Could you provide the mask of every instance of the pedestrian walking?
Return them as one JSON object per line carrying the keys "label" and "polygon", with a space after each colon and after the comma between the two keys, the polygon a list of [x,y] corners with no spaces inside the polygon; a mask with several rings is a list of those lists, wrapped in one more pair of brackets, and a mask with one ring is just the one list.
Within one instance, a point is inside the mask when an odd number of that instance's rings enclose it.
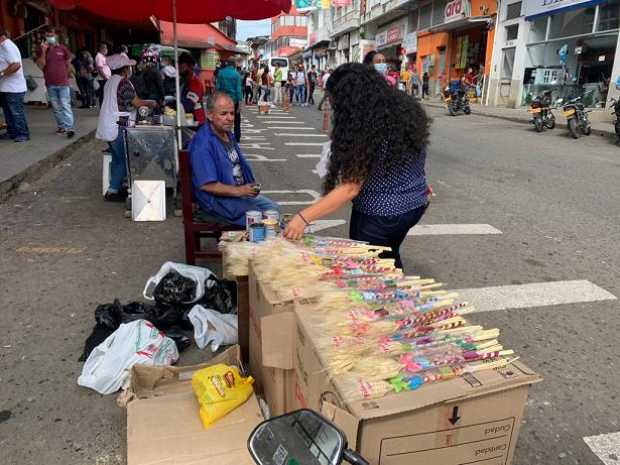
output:
{"label": "pedestrian walking", "polygon": [[273,82],[273,79],[270,72],[268,65],[263,65],[263,71],[260,75],[260,81],[261,79],[260,87],[260,91],[259,102],[263,101],[268,103],[270,95],[270,88]]}
{"label": "pedestrian walking", "polygon": [[244,79],[245,83],[244,92],[244,96],[245,104],[249,106],[252,102],[253,98],[253,82],[252,77],[250,72],[246,72]]}
{"label": "pedestrian walking", "polygon": [[109,147],[112,158],[110,177],[110,183],[104,197],[105,201],[122,202],[127,196],[126,189],[123,189],[123,181],[127,174],[126,169],[126,151],[122,132],[118,126],[129,126],[134,124],[136,119],[136,109],[142,106],[147,106],[151,108],[156,108],[158,104],[154,101],[146,101],[139,98],[129,78],[131,66],[135,66],[136,62],[120,54],[110,55],[107,62],[111,69],[112,75],[107,81],[104,88],[104,100],[99,115],[96,138],[108,142]]}
{"label": "pedestrian walking", "polygon": [[274,95],[273,102],[277,105],[282,105],[282,91],[283,73],[279,63],[276,63],[273,75],[274,87]]}
{"label": "pedestrian walking", "polygon": [[284,232],[286,238],[296,240],[301,238],[307,225],[337,210],[351,200],[353,204],[349,234],[352,239],[392,248],[382,256],[394,258],[397,267],[403,268],[399,249],[408,232],[422,217],[428,206],[427,184],[425,174],[426,147],[428,143],[430,121],[420,103],[412,97],[389,86],[384,78],[367,66],[349,62],[337,68],[328,80],[327,89],[333,111],[333,129],[330,136],[331,153],[323,185],[324,195],[314,204],[298,212],[288,224]]}
{"label": "pedestrian walking", "polygon": [[67,47],[58,43],[58,38],[55,30],[52,26],[46,30],[45,39],[40,45],[36,62],[39,67],[43,70],[48,96],[52,106],[57,127],[56,132],[59,135],[66,135],[69,139],[75,135],[74,124],[74,117],[71,106],[71,90],[69,80],[69,73],[70,69],[71,55]]}
{"label": "pedestrian walking", "polygon": [[429,83],[430,77],[428,73],[429,72],[424,72],[422,78],[422,98],[426,97],[424,96],[429,97]]}
{"label": "pedestrian walking", "polygon": [[295,101],[297,104],[302,106],[305,105],[306,81],[306,76],[304,70],[303,64],[299,64],[297,71],[295,74]]}
{"label": "pedestrian walking", "polygon": [[417,98],[419,94],[420,90],[420,81],[415,69],[412,72],[410,84],[411,88],[411,92],[413,96]]}
{"label": "pedestrian walking", "polygon": [[27,86],[23,71],[22,59],[18,47],[7,37],[7,33],[1,25],[0,27],[0,106],[3,110],[7,131],[6,133],[0,134],[0,139],[9,139],[19,143],[29,140],[30,136],[29,130],[24,109],[24,97],[27,90]]}
{"label": "pedestrian walking", "polygon": [[288,93],[289,100],[290,104],[294,104],[295,90],[295,77],[293,72],[289,70],[287,77],[286,86],[286,90]]}
{"label": "pedestrian walking", "polygon": [[318,82],[318,75],[316,71],[316,66],[312,65],[310,70],[307,74],[307,79],[308,93],[307,102],[310,106],[315,104],[314,97],[314,92]]}
{"label": "pedestrian walking", "polygon": [[106,57],[108,53],[108,49],[107,44],[101,43],[99,46],[98,52],[95,57],[96,77],[97,82],[98,86],[96,93],[99,100],[100,108],[103,102],[104,94],[104,87],[106,82],[111,76],[111,71],[106,61]]}
{"label": "pedestrian walking", "polygon": [[322,111],[324,103],[327,97],[326,88],[327,81],[328,81],[330,77],[332,72],[331,68],[328,68],[324,74],[323,75],[321,81],[321,86],[323,90],[323,95],[317,107],[319,111]]}
{"label": "pedestrian walking", "polygon": [[216,91],[224,92],[230,96],[233,101],[235,110],[234,135],[237,142],[240,142],[241,138],[241,125],[240,104],[242,96],[241,85],[241,78],[236,69],[236,64],[235,59],[231,57],[226,63],[225,67],[220,69],[216,82]]}
{"label": "pedestrian walking", "polygon": [[93,108],[95,105],[94,79],[93,74],[95,70],[94,61],[93,57],[87,49],[81,49],[72,62],[76,73],[76,79],[80,94],[81,105],[80,108]]}

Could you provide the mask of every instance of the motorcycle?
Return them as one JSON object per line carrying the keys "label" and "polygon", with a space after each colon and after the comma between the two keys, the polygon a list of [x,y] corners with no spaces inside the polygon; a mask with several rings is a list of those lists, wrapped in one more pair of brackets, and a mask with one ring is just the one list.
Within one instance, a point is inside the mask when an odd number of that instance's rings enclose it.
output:
{"label": "motorcycle", "polygon": [[528,112],[532,114],[532,118],[531,122],[534,126],[537,132],[542,132],[544,128],[553,129],[555,126],[555,117],[552,112],[551,105],[551,90],[543,91],[543,95],[535,97],[531,103]]}
{"label": "motorcycle", "polygon": [[609,99],[611,110],[611,114],[616,117],[614,124],[614,128],[617,137],[620,144],[620,101],[613,98]]}
{"label": "motorcycle", "polygon": [[576,97],[564,103],[563,99],[558,99],[558,104],[562,104],[562,114],[567,120],[567,125],[571,136],[575,139],[579,138],[581,134],[587,135],[591,135],[591,126],[588,115],[591,110],[586,110],[581,97]]}
{"label": "motorcycle", "polygon": [[461,111],[467,115],[471,114],[471,109],[468,98],[465,91],[461,88],[457,89],[451,89],[450,87],[446,87],[444,94],[444,100],[447,106],[448,111],[451,116],[456,116],[457,113]]}
{"label": "motorcycle", "polygon": [[264,421],[257,426],[251,434],[248,440],[248,449],[253,460],[258,465],[340,465],[344,460],[352,465],[370,465],[363,457],[348,448],[346,435],[333,424],[314,411],[302,409]]}

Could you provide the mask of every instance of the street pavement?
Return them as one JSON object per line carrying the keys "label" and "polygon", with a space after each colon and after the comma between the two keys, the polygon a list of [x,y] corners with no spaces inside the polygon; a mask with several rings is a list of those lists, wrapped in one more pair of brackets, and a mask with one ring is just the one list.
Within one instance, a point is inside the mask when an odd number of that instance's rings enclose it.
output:
{"label": "street pavement", "polygon": [[[618,373],[618,308],[620,255],[618,219],[620,215],[620,149],[606,138],[595,136],[572,141],[564,128],[538,134],[523,124],[473,115],[449,117],[443,109],[428,108],[434,120],[426,172],[436,195],[420,226],[413,228],[402,249],[406,273],[436,278],[449,289],[457,289],[479,309],[470,318],[486,326],[501,328],[503,345],[514,349],[524,362],[545,378],[531,389],[514,465],[578,464],[582,465],[620,464],[617,440],[620,426],[617,410],[620,380]],[[101,146],[90,140],[80,150],[0,206],[0,328],[0,384],[0,463],[11,465],[39,464],[43,456],[46,463],[111,465],[125,463],[125,415],[110,396],[103,397],[75,385],[82,365],[77,360],[94,321],[94,307],[118,297],[124,302],[138,299],[147,278],[166,260],[183,261],[183,238],[180,220],[171,216],[165,223],[133,223],[123,217],[123,206],[101,202]],[[295,212],[321,195],[321,181],[313,171],[326,136],[321,132],[322,114],[314,108],[294,108],[288,113],[278,111],[260,116],[254,108],[244,108],[242,144],[265,194],[280,202],[284,212]],[[318,225],[324,235],[347,236],[348,206]],[[194,363],[209,356],[194,349],[181,357],[181,364]]]}

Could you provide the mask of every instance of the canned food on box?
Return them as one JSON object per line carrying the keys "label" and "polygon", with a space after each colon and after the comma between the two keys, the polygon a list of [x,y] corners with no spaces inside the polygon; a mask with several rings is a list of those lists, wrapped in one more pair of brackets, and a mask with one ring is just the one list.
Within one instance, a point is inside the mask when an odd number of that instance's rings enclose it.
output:
{"label": "canned food on box", "polygon": [[274,239],[277,237],[278,225],[277,221],[273,220],[264,220],[263,223],[265,227],[265,239],[269,240],[270,239]]}
{"label": "canned food on box", "polygon": [[275,223],[279,223],[280,217],[280,213],[276,210],[268,210],[263,213],[264,217],[264,219],[269,220],[273,220],[277,222]]}
{"label": "canned food on box", "polygon": [[262,221],[262,213],[259,211],[249,211],[247,212],[246,213],[246,230],[250,231],[249,230],[249,229],[252,224],[259,223]]}
{"label": "canned food on box", "polygon": [[265,234],[266,232],[264,223],[252,223],[249,228],[249,238],[251,242],[260,242],[265,240]]}

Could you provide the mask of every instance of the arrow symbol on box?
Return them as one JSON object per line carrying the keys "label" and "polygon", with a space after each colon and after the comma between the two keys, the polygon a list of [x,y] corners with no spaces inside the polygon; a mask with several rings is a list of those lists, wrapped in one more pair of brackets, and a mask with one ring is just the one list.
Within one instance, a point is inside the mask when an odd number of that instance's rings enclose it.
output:
{"label": "arrow symbol on box", "polygon": [[454,425],[459,421],[461,417],[458,416],[458,410],[459,410],[458,406],[454,406],[452,412],[452,417],[448,419],[452,425]]}
{"label": "arrow symbol on box", "polygon": [[346,220],[318,220],[311,223],[308,229],[310,233],[314,233],[331,228],[340,226],[346,224]]}

